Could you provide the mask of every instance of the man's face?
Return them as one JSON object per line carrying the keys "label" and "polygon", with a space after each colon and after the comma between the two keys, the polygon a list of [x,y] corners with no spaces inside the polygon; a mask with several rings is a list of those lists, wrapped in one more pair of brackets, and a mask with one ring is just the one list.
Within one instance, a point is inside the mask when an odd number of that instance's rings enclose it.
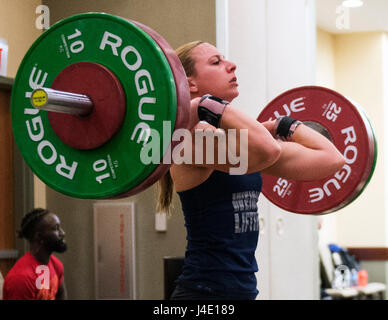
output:
{"label": "man's face", "polygon": [[43,240],[43,244],[49,251],[54,252],[62,253],[66,251],[67,247],[64,237],[65,237],[65,233],[61,227],[59,218],[53,213],[49,213],[44,216],[39,226],[41,237],[42,242]]}

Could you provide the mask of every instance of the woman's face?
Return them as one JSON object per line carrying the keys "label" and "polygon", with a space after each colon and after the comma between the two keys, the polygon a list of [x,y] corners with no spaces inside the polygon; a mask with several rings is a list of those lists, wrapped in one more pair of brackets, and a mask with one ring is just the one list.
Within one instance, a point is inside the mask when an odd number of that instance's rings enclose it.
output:
{"label": "woman's face", "polygon": [[202,43],[192,50],[191,55],[195,62],[195,76],[188,77],[189,81],[192,98],[196,97],[200,97],[206,94],[210,94],[231,102],[235,98],[239,95],[237,79],[235,75],[236,65],[229,61],[224,59],[224,58],[215,47],[207,43]]}

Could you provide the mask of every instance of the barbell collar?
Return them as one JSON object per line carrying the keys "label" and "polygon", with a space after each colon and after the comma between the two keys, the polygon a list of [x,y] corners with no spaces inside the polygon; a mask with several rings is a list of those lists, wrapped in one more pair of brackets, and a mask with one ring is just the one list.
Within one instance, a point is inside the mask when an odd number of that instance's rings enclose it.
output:
{"label": "barbell collar", "polygon": [[91,113],[93,109],[93,103],[90,98],[86,95],[56,90],[48,88],[37,88],[32,92],[30,101],[31,101],[32,106],[40,110],[50,111],[75,115],[80,116],[85,116]]}

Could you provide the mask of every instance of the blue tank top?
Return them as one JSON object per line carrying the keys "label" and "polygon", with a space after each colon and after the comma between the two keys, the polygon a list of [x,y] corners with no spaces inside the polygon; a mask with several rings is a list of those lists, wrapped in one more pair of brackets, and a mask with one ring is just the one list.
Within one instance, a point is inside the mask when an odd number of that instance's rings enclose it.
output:
{"label": "blue tank top", "polygon": [[244,175],[232,175],[219,171],[213,171],[209,178],[203,183],[191,189],[178,193],[181,200],[187,232],[187,245],[182,273],[177,282],[183,286],[227,298],[246,299],[254,299],[258,293],[255,272],[258,271],[255,255],[259,232],[259,222],[257,208],[257,202],[261,189],[262,181],[260,172]]}

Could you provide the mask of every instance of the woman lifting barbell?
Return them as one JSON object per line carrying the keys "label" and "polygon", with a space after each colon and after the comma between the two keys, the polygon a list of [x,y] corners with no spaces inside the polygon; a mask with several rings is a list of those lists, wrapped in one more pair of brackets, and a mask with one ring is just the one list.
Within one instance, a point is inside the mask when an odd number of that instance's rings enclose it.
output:
{"label": "woman lifting barbell", "polygon": [[[258,223],[257,203],[261,187],[261,173],[268,174],[294,180],[312,180],[325,178],[339,170],[345,163],[344,157],[328,139],[295,119],[284,117],[262,123],[251,118],[230,104],[239,94],[237,79],[235,75],[236,65],[225,59],[214,46],[206,42],[196,41],[184,45],[176,50],[185,70],[191,96],[191,119],[194,130],[221,130],[236,129],[237,150],[240,150],[239,135],[241,129],[248,129],[248,151],[247,173],[240,175],[232,175],[229,170],[237,165],[226,158],[226,163],[213,162],[173,164],[169,172],[159,182],[159,209],[165,212],[169,211],[174,186],[180,198],[185,219],[188,240],[182,274],[178,278],[176,288],[170,299],[255,299],[258,293],[255,274],[258,270],[255,255],[259,232]],[[193,143],[192,148],[192,156],[195,160],[195,147]],[[218,155],[216,143],[212,154]]]}

